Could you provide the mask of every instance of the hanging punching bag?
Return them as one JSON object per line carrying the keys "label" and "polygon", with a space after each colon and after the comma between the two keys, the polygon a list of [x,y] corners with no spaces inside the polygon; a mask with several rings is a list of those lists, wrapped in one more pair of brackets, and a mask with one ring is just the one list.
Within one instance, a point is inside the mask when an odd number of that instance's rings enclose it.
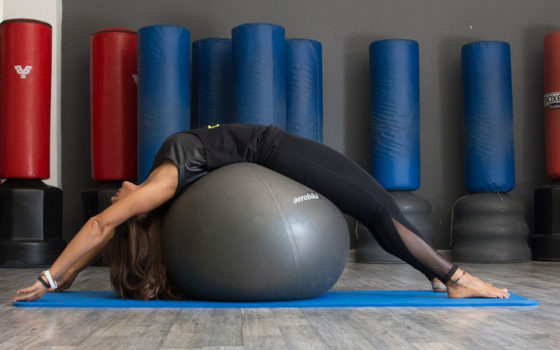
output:
{"label": "hanging punching bag", "polygon": [[554,183],[534,190],[534,200],[535,228],[532,237],[532,256],[533,260],[560,261],[560,217],[558,213],[560,209],[560,171],[560,30],[548,34],[544,37],[543,68],[545,125],[546,165],[546,175],[555,181]]}
{"label": "hanging punching bag", "polygon": [[544,41],[544,76],[544,101],[545,115],[546,155],[546,166],[547,176],[553,179],[560,179],[560,31],[556,31],[545,36]]}
{"label": "hanging punching bag", "polygon": [[190,31],[186,28],[178,26],[156,25],[141,28],[138,32],[138,163],[138,174],[137,181],[142,182],[147,178],[156,154],[163,141],[171,134],[190,129]]}
{"label": "hanging punching bag", "polygon": [[248,124],[262,124],[266,125],[273,124],[284,129],[286,125],[286,45],[284,28],[278,25],[262,23],[251,23],[238,26],[232,29],[234,84],[234,122]]}
{"label": "hanging punching bag", "polygon": [[462,49],[462,59],[464,111],[465,183],[470,195],[455,201],[452,217],[452,254],[454,261],[471,262],[512,262],[529,260],[531,253],[527,243],[529,228],[526,220],[524,202],[508,192],[515,187],[513,124],[513,109],[510,46],[507,42],[483,41],[465,44]]}
{"label": "hanging punching bag", "polygon": [[[424,240],[430,242],[433,230],[430,219],[431,215],[431,205],[428,201],[412,193],[420,187],[420,83],[419,46],[416,41],[404,39],[387,39],[373,42],[369,47],[370,57],[370,120],[371,174],[387,189],[406,218],[417,227]],[[357,232],[356,261],[372,263],[401,261],[384,251],[363,225],[359,225]]]}
{"label": "hanging punching bag", "polygon": [[513,140],[513,111],[511,69],[510,46],[505,42],[474,42],[462,46],[462,61],[464,105],[465,165],[465,180],[467,189],[470,193],[481,192],[509,192],[515,187],[514,149]]}
{"label": "hanging punching bag", "polygon": [[0,267],[34,267],[51,265],[65,245],[61,238],[62,234],[62,191],[58,188],[46,185],[40,180],[49,178],[51,89],[52,39],[52,29],[49,24],[31,19],[12,19],[0,23],[0,178],[8,179],[0,184]]}
{"label": "hanging punching bag", "polygon": [[370,105],[371,173],[383,187],[389,190],[417,190],[420,185],[420,143],[419,120],[420,109],[419,104],[419,47],[417,41],[398,39],[389,39],[373,42],[370,46],[370,78],[371,84]]}
{"label": "hanging punching bag", "polygon": [[137,35],[135,31],[122,28],[106,28],[96,32],[91,36],[90,49],[91,136],[92,176],[94,180],[136,180],[137,165],[136,156],[137,128],[136,124],[137,104],[137,89],[135,81],[137,74]]}
{"label": "hanging punching bag", "polygon": [[195,128],[222,123],[231,123],[233,120],[233,82],[232,59],[232,43],[231,39],[216,38],[209,38],[195,41],[192,46],[192,91],[191,114],[191,128]]}
{"label": "hanging punching bag", "polygon": [[50,161],[50,118],[52,43],[52,29],[49,24],[34,20],[22,19],[6,20],[0,24],[0,178],[37,179],[46,179],[50,177],[49,167]]}
{"label": "hanging punching bag", "polygon": [[321,143],[323,139],[323,98],[322,75],[322,48],[321,43],[313,40],[305,39],[291,39],[286,41],[286,131]]}

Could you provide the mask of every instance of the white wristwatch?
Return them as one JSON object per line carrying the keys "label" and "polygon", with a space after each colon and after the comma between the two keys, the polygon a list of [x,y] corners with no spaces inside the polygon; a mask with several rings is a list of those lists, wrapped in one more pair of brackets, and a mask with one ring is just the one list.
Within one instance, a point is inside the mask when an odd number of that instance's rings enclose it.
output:
{"label": "white wristwatch", "polygon": [[52,277],[50,273],[49,269],[45,270],[40,273],[46,277],[49,284],[52,289],[57,289],[57,284],[55,280]]}

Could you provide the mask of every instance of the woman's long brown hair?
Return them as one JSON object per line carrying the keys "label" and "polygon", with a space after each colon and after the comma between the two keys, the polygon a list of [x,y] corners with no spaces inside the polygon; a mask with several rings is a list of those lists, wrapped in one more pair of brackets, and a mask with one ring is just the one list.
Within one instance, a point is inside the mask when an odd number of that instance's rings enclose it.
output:
{"label": "woman's long brown hair", "polygon": [[118,227],[113,237],[104,249],[104,258],[110,267],[110,277],[113,288],[122,298],[146,300],[157,299],[169,299],[178,300],[185,299],[184,294],[173,283],[168,277],[166,263],[162,253],[161,230],[164,211],[160,208],[149,213],[144,219],[132,218]]}

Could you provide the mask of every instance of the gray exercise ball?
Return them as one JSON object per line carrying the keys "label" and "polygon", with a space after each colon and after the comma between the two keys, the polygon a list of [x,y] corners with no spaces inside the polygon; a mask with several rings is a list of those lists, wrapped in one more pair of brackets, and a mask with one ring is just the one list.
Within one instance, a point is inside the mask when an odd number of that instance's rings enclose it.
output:
{"label": "gray exercise ball", "polygon": [[349,234],[345,219],[336,206],[322,195],[305,186],[267,168],[251,163],[238,163],[215,170],[196,182],[186,191],[178,197],[170,207],[163,221],[163,250],[171,279],[191,297],[197,299],[235,301],[263,301],[303,299],[316,297],[328,291],[336,282],[343,271],[349,250]]}

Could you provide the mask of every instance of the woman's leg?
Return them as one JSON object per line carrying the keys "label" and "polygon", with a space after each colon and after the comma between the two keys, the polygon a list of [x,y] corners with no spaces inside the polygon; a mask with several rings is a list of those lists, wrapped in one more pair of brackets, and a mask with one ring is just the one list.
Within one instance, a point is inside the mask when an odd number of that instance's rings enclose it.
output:
{"label": "woman's leg", "polygon": [[326,146],[291,134],[285,133],[277,147],[263,165],[289,177],[317,191],[328,198],[344,212],[351,215],[366,226],[385,250],[405,261],[426,275],[430,280],[436,277],[446,284],[458,268],[442,257],[423,240],[415,227],[406,220],[390,195],[378,184],[376,180],[359,166],[348,158]]}

